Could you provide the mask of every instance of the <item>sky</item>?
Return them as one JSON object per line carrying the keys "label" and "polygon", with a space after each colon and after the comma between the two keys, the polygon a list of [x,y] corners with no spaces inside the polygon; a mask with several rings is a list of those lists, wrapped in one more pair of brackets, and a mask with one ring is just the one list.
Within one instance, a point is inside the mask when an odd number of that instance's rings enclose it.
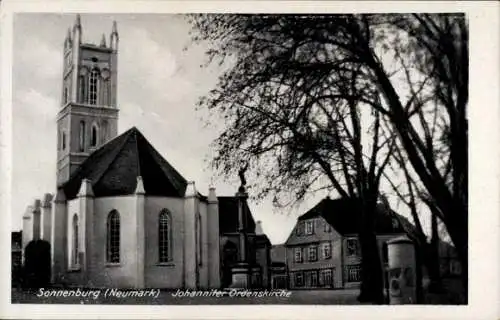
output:
{"label": "sky", "polygon": [[[210,143],[216,138],[219,127],[206,127],[204,120],[208,115],[205,110],[195,110],[195,103],[199,97],[215,86],[218,74],[222,71],[218,67],[200,68],[201,64],[205,61],[204,48],[191,44],[188,33],[190,28],[183,16],[168,14],[117,14],[113,15],[95,14],[81,14],[83,42],[99,44],[103,32],[108,42],[113,20],[117,22],[119,37],[118,68],[118,82],[119,134],[135,125],[159,152],[188,180],[195,181],[196,189],[206,195],[211,182],[215,187],[218,195],[234,195],[239,185],[238,177],[227,182],[219,178],[210,170],[209,161],[211,154]],[[60,104],[63,55],[63,42],[69,27],[74,24],[75,14],[41,14],[21,13],[14,16],[13,55],[13,124],[12,227],[15,231],[21,228],[23,215],[27,206],[47,192],[53,193],[55,189],[56,167],[56,117]],[[248,202],[255,220],[261,220],[264,231],[274,244],[284,242],[295,224],[297,216],[314,206],[325,195],[317,195],[296,208],[281,210],[274,209],[270,199]]]}
{"label": "sky", "polygon": [[[134,126],[138,128],[167,161],[172,165],[189,181],[194,181],[198,191],[206,195],[210,185],[216,186],[217,195],[234,196],[240,181],[236,176],[228,181],[224,180],[210,169],[209,161],[213,155],[210,145],[224,126],[223,120],[215,121],[206,109],[195,108],[197,100],[215,86],[222,67],[216,65],[200,67],[206,61],[205,46],[191,43],[189,34],[190,26],[183,15],[165,14],[96,14],[88,13],[81,15],[83,42],[99,44],[104,33],[108,46],[113,21],[117,22],[119,37],[118,66],[118,104],[119,112],[118,135]],[[14,16],[13,49],[12,123],[13,127],[12,220],[12,229],[17,230],[21,228],[23,215],[28,205],[48,192],[54,194],[56,173],[56,116],[61,104],[63,52],[63,44],[68,30],[75,22],[76,14],[34,13],[19,13]],[[298,216],[315,206],[327,194],[323,192],[310,196],[299,205],[292,208],[278,209],[273,207],[271,197],[257,201],[250,197],[249,204],[255,220],[260,220],[264,231],[273,244],[283,243],[291,232]],[[411,219],[408,209],[389,196],[392,208]],[[424,228],[429,232],[430,222],[423,213],[421,221]],[[212,120],[210,126],[205,125],[208,118]],[[383,65],[391,66],[390,60]]]}

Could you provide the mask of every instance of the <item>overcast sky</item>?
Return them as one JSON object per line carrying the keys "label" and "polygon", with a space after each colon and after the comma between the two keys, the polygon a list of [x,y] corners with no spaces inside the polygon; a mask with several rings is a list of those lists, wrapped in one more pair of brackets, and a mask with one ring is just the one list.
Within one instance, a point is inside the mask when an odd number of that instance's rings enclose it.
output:
{"label": "overcast sky", "polygon": [[[159,15],[146,14],[140,15],[121,14],[115,15],[83,14],[81,18],[83,35],[83,41],[98,44],[103,32],[108,42],[113,19],[117,21],[120,40],[118,58],[118,82],[119,134],[135,125],[162,155],[188,180],[193,180],[201,193],[206,194],[212,180],[219,195],[234,195],[239,184],[237,177],[232,181],[222,181],[213,176],[206,161],[211,155],[209,145],[216,136],[216,129],[204,127],[203,118],[207,115],[195,110],[196,99],[214,86],[219,70],[199,68],[205,57],[203,48],[190,46],[188,51],[182,51],[189,42],[189,26],[182,16],[165,14]],[[60,106],[63,43],[68,28],[74,24],[75,14],[34,14],[24,13],[15,15],[14,22],[13,53],[13,170],[12,203],[13,209],[12,226],[15,230],[21,228],[22,216],[27,206],[46,192],[54,192],[56,173],[56,115]],[[262,221],[264,230],[274,244],[285,241],[299,214],[315,205],[323,195],[318,197],[291,211],[277,212],[273,208],[270,200],[259,203],[250,202],[254,218]]]}

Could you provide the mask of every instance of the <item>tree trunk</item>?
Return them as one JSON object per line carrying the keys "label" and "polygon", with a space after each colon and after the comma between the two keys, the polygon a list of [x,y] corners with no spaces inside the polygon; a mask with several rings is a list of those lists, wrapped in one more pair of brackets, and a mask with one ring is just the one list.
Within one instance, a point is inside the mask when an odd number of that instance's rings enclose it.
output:
{"label": "tree trunk", "polygon": [[424,249],[425,251],[428,270],[431,283],[429,288],[431,292],[439,291],[441,288],[440,263],[439,248],[440,242],[438,228],[438,219],[436,214],[432,213],[431,218],[431,222],[432,236],[430,244],[424,243]]}
{"label": "tree trunk", "polygon": [[437,249],[433,243],[422,243],[422,255],[424,259],[424,263],[427,268],[430,281],[429,290],[431,292],[439,292],[441,288],[441,281],[440,270],[439,257]]}
{"label": "tree trunk", "polygon": [[359,302],[370,302],[376,304],[384,304],[384,288],[382,264],[380,258],[375,229],[375,214],[376,202],[372,205],[373,201],[363,201],[360,214],[361,229],[359,233],[362,260],[361,269],[362,270],[361,277],[362,278],[360,294],[358,298]]}
{"label": "tree trunk", "polygon": [[456,211],[453,214],[453,219],[446,225],[448,232],[455,247],[457,251],[458,257],[460,261],[462,269],[462,275],[461,273],[462,280],[464,304],[468,304],[468,215],[467,217],[468,212],[467,208],[460,207],[460,204],[455,207]]}

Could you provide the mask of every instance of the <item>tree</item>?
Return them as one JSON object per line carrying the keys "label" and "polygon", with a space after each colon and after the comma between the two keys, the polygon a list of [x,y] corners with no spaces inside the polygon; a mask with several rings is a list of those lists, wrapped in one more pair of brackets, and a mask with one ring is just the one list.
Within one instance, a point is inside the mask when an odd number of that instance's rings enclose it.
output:
{"label": "tree", "polygon": [[[445,224],[467,271],[467,123],[466,116],[468,72],[468,42],[467,28],[464,16],[442,15],[195,15],[190,17],[194,30],[193,41],[209,43],[208,62],[228,63],[226,70],[219,79],[218,86],[199,102],[224,115],[228,126],[216,142],[217,152],[214,164],[226,174],[242,160],[252,160],[255,166],[267,163],[269,170],[260,173],[270,184],[262,193],[296,190],[299,197],[317,186],[324,177],[328,178],[327,187],[332,187],[342,196],[359,196],[363,205],[363,225],[361,229],[362,250],[373,230],[371,210],[376,203],[380,177],[394,148],[398,147],[423,189],[427,203]],[[368,135],[372,151],[367,151],[360,124],[368,114],[373,127]],[[366,285],[378,293],[378,279],[371,284],[369,272],[364,272]],[[363,260],[374,263],[380,258],[363,256]],[[369,294],[371,300],[378,301],[379,294]],[[433,120],[428,117],[431,113],[437,117]],[[392,142],[397,134],[397,144]]]}
{"label": "tree", "polygon": [[[359,93],[364,86],[362,70],[345,70],[340,77],[332,77],[329,71],[318,75],[319,67],[308,68],[308,65],[320,64],[328,59],[329,50],[320,44],[306,48],[297,47],[296,40],[289,34],[290,47],[277,54],[281,57],[267,56],[278,64],[270,72],[266,66],[271,63],[255,63],[266,54],[270,41],[252,38],[262,50],[246,51],[256,53],[238,57],[234,67],[220,79],[221,88],[212,91],[210,96],[200,102],[214,109],[223,109],[228,126],[216,142],[217,154],[214,164],[228,175],[243,161],[254,161],[256,166],[267,161],[268,169],[264,180],[269,183],[269,187],[262,190],[261,194],[295,191],[296,200],[300,200],[316,186],[325,187],[321,180],[326,177],[326,186],[346,198],[359,198],[361,205],[360,241],[363,254],[363,278],[361,299],[383,303],[383,286],[381,264],[374,232],[374,216],[381,175],[390,155],[387,149],[393,145],[394,137],[386,134],[381,125],[381,114],[376,110],[370,115],[365,115],[374,124],[367,137],[372,148],[364,148],[361,113],[358,107],[364,99]],[[211,16],[204,22],[213,25],[225,20],[228,16]],[[304,52],[318,49],[326,55],[310,57],[311,52]],[[304,56],[292,61],[289,56],[297,53]],[[238,40],[238,44],[243,45],[248,39]],[[276,24],[272,19],[266,19],[266,23]],[[288,65],[290,61],[295,62],[295,68]]]}
{"label": "tree", "polygon": [[[392,113],[391,121],[399,136],[408,161],[423,187],[420,197],[430,209],[431,213],[444,223],[449,234],[457,249],[463,268],[463,285],[466,293],[468,285],[468,125],[466,116],[468,100],[468,29],[464,15],[426,14],[415,14],[401,17],[392,17],[388,20],[409,39],[405,47],[411,49],[405,53],[402,46],[394,45],[396,55],[404,71],[407,84],[411,93],[407,105],[414,105],[413,110],[405,110],[389,79],[382,69],[380,64],[374,66],[374,71],[381,86],[381,92],[386,99]],[[411,73],[419,75],[422,79],[417,90]],[[424,112],[426,108],[431,110],[431,118],[425,117]],[[418,114],[417,121],[410,120],[411,113]]]}

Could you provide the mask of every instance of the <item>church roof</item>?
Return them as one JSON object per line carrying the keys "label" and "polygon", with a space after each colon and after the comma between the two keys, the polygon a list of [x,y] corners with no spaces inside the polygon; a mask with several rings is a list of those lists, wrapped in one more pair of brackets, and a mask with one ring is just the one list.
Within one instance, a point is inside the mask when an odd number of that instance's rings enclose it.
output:
{"label": "church roof", "polygon": [[[335,230],[341,234],[357,234],[359,229],[358,213],[361,208],[358,199],[333,199],[325,198],[314,207],[297,219],[300,221],[322,216]],[[406,233],[407,224],[412,224],[405,218],[393,211],[384,209],[378,205],[375,223],[375,232],[378,234],[383,234]],[[393,224],[393,218],[397,219],[398,224]]]}
{"label": "church roof", "polygon": [[146,195],[169,196],[179,197],[184,196],[187,184],[186,179],[179,174],[160,154],[147,140],[137,128],[133,127],[119,136],[110,141],[94,152],[83,162],[62,187],[68,199],[72,199],[76,197],[83,179],[90,179],[95,197],[124,195],[133,194],[137,184],[137,177],[141,175]]}

